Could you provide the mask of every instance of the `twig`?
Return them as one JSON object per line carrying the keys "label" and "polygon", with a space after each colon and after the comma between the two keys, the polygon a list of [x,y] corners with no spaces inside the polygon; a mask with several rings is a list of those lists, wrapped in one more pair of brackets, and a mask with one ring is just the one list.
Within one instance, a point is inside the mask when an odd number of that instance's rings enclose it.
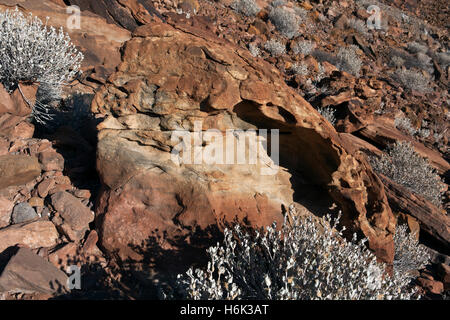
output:
{"label": "twig", "polygon": [[20,94],[21,92],[22,97],[29,107],[31,108],[33,107],[26,97],[25,96],[21,88],[20,83],[18,83],[18,87]]}

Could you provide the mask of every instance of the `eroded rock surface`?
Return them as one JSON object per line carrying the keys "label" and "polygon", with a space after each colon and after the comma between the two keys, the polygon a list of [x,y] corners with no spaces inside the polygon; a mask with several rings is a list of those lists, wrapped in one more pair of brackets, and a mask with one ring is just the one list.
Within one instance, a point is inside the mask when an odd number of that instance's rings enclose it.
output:
{"label": "eroded rock surface", "polygon": [[[250,53],[195,27],[179,25],[175,27],[162,23],[151,23],[135,29],[133,38],[124,45],[122,62],[108,84],[98,91],[92,105],[92,111],[106,118],[100,125],[97,166],[104,185],[97,210],[101,244],[107,251],[118,253],[121,258],[142,259],[131,248],[154,236],[162,242],[192,233],[196,228],[204,229],[219,222],[245,219],[254,226],[266,225],[282,217],[283,206],[296,201],[299,196],[295,194],[304,182],[323,189],[344,213],[343,222],[354,230],[359,230],[370,239],[370,245],[383,260],[391,261],[393,257],[392,234],[395,224],[381,183],[362,157],[347,152],[334,128],[319,115],[304,99],[287,87],[279,73],[273,66],[252,57]],[[171,152],[178,142],[171,141],[172,132],[178,130],[195,131],[195,121],[201,121],[201,130],[216,129],[223,135],[227,129],[280,129],[280,168],[275,175],[262,176],[257,165],[240,165],[175,164],[171,159]]]}

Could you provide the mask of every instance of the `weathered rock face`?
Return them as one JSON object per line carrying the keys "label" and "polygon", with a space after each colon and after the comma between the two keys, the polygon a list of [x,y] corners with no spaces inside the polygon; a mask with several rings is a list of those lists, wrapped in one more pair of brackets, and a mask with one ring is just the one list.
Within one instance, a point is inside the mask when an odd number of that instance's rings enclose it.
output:
{"label": "weathered rock face", "polygon": [[[178,24],[176,28],[162,23],[151,23],[135,30],[133,38],[124,45],[122,60],[117,72],[109,78],[109,83],[97,92],[92,105],[92,112],[106,116],[99,126],[97,167],[104,185],[99,201],[97,213],[101,244],[107,251],[117,253],[121,259],[142,257],[131,249],[154,235],[164,247],[171,248],[166,242],[192,233],[196,228],[205,229],[222,221],[245,220],[255,226],[262,226],[281,219],[283,207],[301,198],[300,192],[305,185],[323,188],[344,213],[343,222],[354,231],[359,230],[369,238],[370,245],[384,261],[393,260],[393,247],[392,234],[395,224],[381,183],[362,157],[350,155],[343,146],[337,132],[308,103],[286,85],[276,68],[252,56],[246,51],[195,28]],[[173,132],[179,130],[195,131],[217,129],[220,136],[225,136],[227,129],[279,129],[280,166],[274,175],[261,175],[261,169],[267,164],[242,164],[238,165],[174,163],[171,159],[171,151],[176,150],[178,141],[171,139]],[[209,143],[203,135],[204,140],[197,143],[198,151],[205,152]],[[194,127],[197,120],[201,123],[199,128]]]}
{"label": "weathered rock face", "polygon": [[446,251],[450,246],[450,219],[448,215],[440,209],[421,196],[411,192],[406,188],[398,184],[386,177],[380,174],[380,177],[386,187],[386,192],[392,210],[404,212],[418,220],[420,225],[421,229],[435,240],[440,243]]}

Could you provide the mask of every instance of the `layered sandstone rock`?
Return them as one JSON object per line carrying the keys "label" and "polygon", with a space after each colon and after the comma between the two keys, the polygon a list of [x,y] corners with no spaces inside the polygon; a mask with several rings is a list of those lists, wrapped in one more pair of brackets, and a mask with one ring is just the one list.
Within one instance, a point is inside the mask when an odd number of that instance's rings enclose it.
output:
{"label": "layered sandstone rock", "polygon": [[[198,29],[180,24],[175,27],[161,23],[152,23],[135,30],[133,38],[124,45],[122,60],[117,72],[111,76],[108,83],[97,92],[92,105],[92,112],[106,117],[100,125],[97,166],[104,185],[97,210],[101,245],[110,253],[117,253],[120,258],[142,259],[132,248],[155,236],[164,248],[176,248],[167,242],[226,221],[247,219],[252,226],[263,226],[282,218],[283,207],[299,200],[305,185],[317,187],[325,191],[344,213],[343,222],[354,231],[359,230],[368,237],[371,248],[385,261],[391,261],[393,257],[392,233],[396,224],[387,202],[382,183],[359,154],[351,155],[345,148],[334,128],[303,99],[285,84],[278,70],[264,61],[252,57],[249,52]],[[235,165],[174,163],[170,153],[177,148],[177,140],[171,140],[173,132],[178,130],[196,131],[196,121],[201,122],[201,130],[214,129],[224,136],[229,129],[279,129],[280,167],[268,162],[257,165],[248,164]],[[261,175],[261,169],[269,167],[279,169],[273,175]],[[209,142],[200,140],[197,147],[204,152]]]}

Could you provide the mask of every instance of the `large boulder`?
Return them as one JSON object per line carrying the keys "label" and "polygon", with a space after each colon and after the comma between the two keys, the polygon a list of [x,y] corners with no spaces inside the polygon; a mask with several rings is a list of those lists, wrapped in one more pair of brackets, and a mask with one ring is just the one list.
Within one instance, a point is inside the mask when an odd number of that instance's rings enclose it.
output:
{"label": "large boulder", "polygon": [[50,247],[56,245],[59,237],[59,235],[53,223],[49,221],[40,220],[29,223],[16,224],[0,230],[0,252],[12,246],[20,245],[35,249],[43,247]]}
{"label": "large boulder", "polygon": [[67,275],[43,258],[37,255],[27,248],[19,248],[15,253],[11,253],[12,256],[3,270],[0,270],[0,292],[35,294],[64,294],[68,292],[68,279]]}
{"label": "large boulder", "polygon": [[[280,73],[274,66],[251,56],[249,52],[200,29],[182,24],[173,27],[167,24],[155,22],[135,29],[131,40],[124,45],[121,64],[105,85],[96,93],[91,110],[105,120],[99,125],[97,166],[103,185],[97,209],[97,221],[101,246],[108,252],[122,259],[142,259],[142,252],[135,249],[152,237],[165,249],[177,249],[172,240],[189,237],[196,231],[237,219],[253,226],[269,225],[274,220],[281,221],[283,212],[289,204],[297,202],[307,206],[305,196],[312,190],[322,190],[322,197],[316,201],[326,209],[334,201],[343,213],[342,221],[351,231],[359,231],[369,238],[369,245],[381,259],[392,262],[395,220],[389,207],[382,183],[360,154],[352,155],[347,151],[333,127],[303,98],[286,85]],[[226,136],[226,130],[279,129],[279,167],[267,159],[266,147],[262,153],[266,159],[266,163],[224,164],[201,162],[197,164],[173,161],[172,154],[179,147],[177,139],[172,139],[175,132],[182,130],[199,135],[199,130],[216,129],[220,136]],[[197,152],[204,155],[208,148],[208,139],[204,136],[197,141]],[[276,170],[263,176],[262,169],[271,167]],[[240,136],[231,134],[231,142],[236,142]],[[272,137],[270,145],[277,141]]]}
{"label": "large boulder", "polygon": [[59,222],[64,233],[73,241],[81,239],[89,228],[89,223],[94,220],[94,216],[90,209],[83,204],[79,199],[67,192],[62,191],[56,193],[51,196],[51,202],[53,207],[58,214],[58,218],[54,218]]}

